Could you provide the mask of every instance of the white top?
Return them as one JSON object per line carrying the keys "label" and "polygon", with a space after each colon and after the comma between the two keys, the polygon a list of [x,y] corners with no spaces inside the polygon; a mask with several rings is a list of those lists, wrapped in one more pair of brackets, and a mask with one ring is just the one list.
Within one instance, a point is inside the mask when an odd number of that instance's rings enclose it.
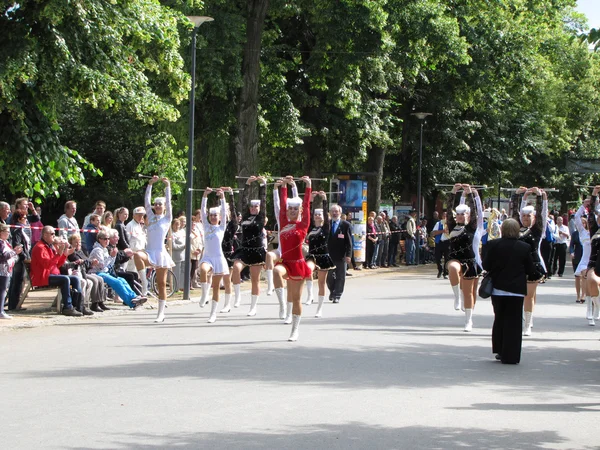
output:
{"label": "white top", "polygon": [[58,220],[57,224],[58,228],[65,228],[59,231],[59,236],[65,239],[76,233],[79,233],[79,227],[75,217],[68,218],[64,213]]}
{"label": "white top", "polygon": [[152,251],[162,250],[166,247],[164,243],[170,227],[172,219],[171,200],[171,195],[170,186],[167,186],[166,190],[165,215],[157,215],[153,212],[151,204],[152,185],[148,184],[145,195],[145,206],[147,218],[146,231],[147,229],[147,250]]}
{"label": "white top", "polygon": [[578,276],[580,275],[582,271],[586,270],[589,262],[589,258],[591,253],[591,243],[589,230],[587,230],[583,227],[582,220],[583,213],[585,212],[585,206],[581,205],[577,212],[575,216],[575,225],[579,234],[579,239],[582,246],[582,256],[580,262],[578,266],[575,270],[575,275]]}
{"label": "white top", "polygon": [[446,241],[449,239],[449,235],[447,232],[447,228],[445,228],[446,222],[445,220],[441,220],[436,223],[436,224],[433,229],[433,231],[440,231],[444,230],[445,231],[441,235],[440,241]]}
{"label": "white top", "polygon": [[[569,228],[565,225],[564,224],[560,226],[557,226],[556,241],[557,244],[567,244],[569,240],[570,235]],[[568,236],[561,235],[562,232]]]}
{"label": "white top", "polygon": [[227,223],[226,202],[224,198],[219,199],[221,204],[220,218],[221,216],[220,224],[216,225],[211,225],[206,215],[207,197],[202,197],[201,214],[204,233],[204,256],[211,257],[223,256],[222,243]]}
{"label": "white top", "polygon": [[139,224],[135,220],[131,220],[125,227],[130,247],[134,251],[145,250],[146,246],[147,238],[143,225]]}

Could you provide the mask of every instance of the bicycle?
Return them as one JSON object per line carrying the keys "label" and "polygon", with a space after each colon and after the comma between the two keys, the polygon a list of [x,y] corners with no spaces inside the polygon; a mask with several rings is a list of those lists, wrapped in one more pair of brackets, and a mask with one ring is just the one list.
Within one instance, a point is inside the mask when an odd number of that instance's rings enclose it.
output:
{"label": "bicycle", "polygon": [[[158,289],[156,281],[156,270],[153,268],[147,268],[146,272],[147,276],[148,290],[148,294],[153,297],[158,299]],[[176,276],[172,270],[168,268],[167,277],[167,297],[169,298],[173,296],[178,290],[178,281]]]}

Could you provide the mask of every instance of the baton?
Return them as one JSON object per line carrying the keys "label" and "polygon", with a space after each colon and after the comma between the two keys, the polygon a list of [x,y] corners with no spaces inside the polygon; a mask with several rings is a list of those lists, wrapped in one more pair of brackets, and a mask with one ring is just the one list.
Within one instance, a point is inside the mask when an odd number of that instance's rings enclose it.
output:
{"label": "baton", "polygon": [[[153,177],[154,176],[150,176],[139,174],[138,173],[138,178],[143,178],[152,179]],[[172,180],[168,180],[171,182],[176,183],[180,183],[184,184],[188,182],[186,181]],[[159,177],[159,181],[161,181],[160,179]]]}

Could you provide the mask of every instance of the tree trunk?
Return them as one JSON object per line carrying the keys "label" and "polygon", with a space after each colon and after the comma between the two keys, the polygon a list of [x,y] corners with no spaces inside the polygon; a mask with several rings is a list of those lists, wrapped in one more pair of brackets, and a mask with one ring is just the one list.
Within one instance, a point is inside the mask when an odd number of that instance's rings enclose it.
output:
{"label": "tree trunk", "polygon": [[381,189],[383,176],[383,172],[386,150],[378,146],[374,146],[368,151],[367,160],[368,170],[377,174],[373,176],[369,176],[368,180],[367,199],[367,203],[368,211],[379,211],[381,199]]}
{"label": "tree trunk", "polygon": [[[236,157],[236,172],[238,176],[245,176],[256,175],[258,171],[258,101],[260,77],[260,64],[261,42],[265,19],[269,4],[269,0],[248,0],[246,31],[246,43],[244,49],[242,72],[243,83],[239,102],[237,135],[234,140]],[[240,180],[240,187],[244,184],[245,180]]]}

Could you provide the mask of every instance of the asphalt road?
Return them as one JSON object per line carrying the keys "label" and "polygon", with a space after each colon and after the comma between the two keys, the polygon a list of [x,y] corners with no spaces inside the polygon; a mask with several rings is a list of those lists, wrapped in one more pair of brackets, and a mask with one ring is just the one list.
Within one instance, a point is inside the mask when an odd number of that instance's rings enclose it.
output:
{"label": "asphalt road", "polygon": [[169,307],[165,324],[153,324],[155,312],[148,310],[90,320],[72,319],[47,327],[0,330],[0,392],[1,448],[6,449],[168,448],[247,449],[586,449],[599,448],[600,331],[587,325],[584,306],[575,304],[572,276],[553,280],[540,287],[532,337],[525,338],[521,365],[507,367],[495,361],[491,352],[492,309],[489,301],[479,299],[475,310],[473,333],[463,333],[463,314],[454,311],[449,281],[434,279],[432,266],[349,279],[341,304],[326,303],[322,319],[313,318],[316,305],[305,308],[298,343],[287,342],[291,327],[277,319],[277,298],[262,296],[256,318],[246,317],[250,295],[245,295],[243,306],[207,325],[209,311],[193,303]]}

